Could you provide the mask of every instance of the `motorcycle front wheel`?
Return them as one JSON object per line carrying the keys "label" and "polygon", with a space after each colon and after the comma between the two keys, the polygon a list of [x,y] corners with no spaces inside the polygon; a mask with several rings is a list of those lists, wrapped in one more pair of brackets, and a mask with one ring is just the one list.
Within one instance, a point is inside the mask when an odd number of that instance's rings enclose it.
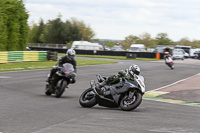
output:
{"label": "motorcycle front wheel", "polygon": [[62,79],[60,80],[59,80],[55,89],[55,96],[56,98],[60,98],[63,93],[64,92],[66,87],[67,87],[67,81]]}
{"label": "motorcycle front wheel", "polygon": [[79,102],[82,107],[86,107],[89,108],[95,106],[97,103],[95,96],[96,95],[93,90],[94,89],[89,88],[88,89],[84,91],[81,95],[79,99]]}
{"label": "motorcycle front wheel", "polygon": [[142,96],[141,92],[136,91],[132,97],[130,99],[129,94],[125,94],[122,98],[120,102],[120,108],[125,111],[130,111],[135,109],[141,104],[142,100]]}
{"label": "motorcycle front wheel", "polygon": [[50,87],[48,83],[45,88],[45,94],[47,95],[51,95],[53,93],[50,91]]}

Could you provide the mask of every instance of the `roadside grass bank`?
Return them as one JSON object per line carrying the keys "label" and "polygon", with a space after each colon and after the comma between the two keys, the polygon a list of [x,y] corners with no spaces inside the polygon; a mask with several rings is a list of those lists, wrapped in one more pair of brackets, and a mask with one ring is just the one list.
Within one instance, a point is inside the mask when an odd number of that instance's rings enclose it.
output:
{"label": "roadside grass bank", "polygon": [[[149,61],[157,61],[160,59],[148,58],[137,58],[135,59],[127,58],[124,56],[110,56],[96,55],[84,55],[76,54],[76,57],[82,57],[97,58],[101,58],[110,59],[125,60],[134,60]],[[62,54],[60,53],[58,55],[63,56],[66,54]]]}
{"label": "roadside grass bank", "polygon": [[[0,64],[0,72],[11,71],[19,71],[26,70],[43,69],[49,69],[53,67],[51,66],[56,66],[54,65],[58,62],[56,61],[47,61],[43,62],[20,62],[14,63]],[[77,62],[77,66],[95,65],[105,64],[109,64],[116,63],[118,62],[112,61],[98,60],[82,59],[76,59]]]}

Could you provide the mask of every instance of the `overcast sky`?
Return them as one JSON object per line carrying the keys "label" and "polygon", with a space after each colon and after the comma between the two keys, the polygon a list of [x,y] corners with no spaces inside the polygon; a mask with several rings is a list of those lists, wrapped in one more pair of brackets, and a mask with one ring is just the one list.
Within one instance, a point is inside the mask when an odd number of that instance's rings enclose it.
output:
{"label": "overcast sky", "polygon": [[41,17],[45,22],[57,18],[58,14],[62,14],[62,20],[64,21],[68,20],[73,17],[79,19],[77,20],[82,20],[92,28],[96,34],[95,38],[104,39],[116,39],[122,40],[126,37],[130,35],[134,35],[138,36],[146,32],[151,34],[152,39],[156,37],[158,33],[167,33],[169,38],[174,41],[178,41],[182,38],[186,37],[191,40],[200,40],[200,0],[25,0],[25,6],[30,15],[29,18],[29,24],[32,20],[33,22],[38,23]]}

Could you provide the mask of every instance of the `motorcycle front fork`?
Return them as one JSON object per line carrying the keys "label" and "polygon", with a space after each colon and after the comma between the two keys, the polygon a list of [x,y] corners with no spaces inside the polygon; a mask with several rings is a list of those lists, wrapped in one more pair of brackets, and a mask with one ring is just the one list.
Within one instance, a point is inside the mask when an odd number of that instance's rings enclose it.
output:
{"label": "motorcycle front fork", "polygon": [[130,91],[129,92],[129,97],[130,99],[133,98],[134,94],[135,94],[134,90]]}

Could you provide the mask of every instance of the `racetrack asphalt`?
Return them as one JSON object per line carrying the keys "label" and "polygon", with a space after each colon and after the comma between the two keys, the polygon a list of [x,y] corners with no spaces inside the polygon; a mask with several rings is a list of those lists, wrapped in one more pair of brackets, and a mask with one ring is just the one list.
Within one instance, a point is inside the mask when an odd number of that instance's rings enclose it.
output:
{"label": "racetrack asphalt", "polygon": [[[200,110],[199,105],[191,106],[187,106],[190,104],[181,103],[184,99],[180,96],[181,100],[178,100],[181,91],[189,91],[193,92],[200,89],[168,91],[170,88],[183,83],[191,82],[192,79],[198,82],[199,73],[200,69],[200,60],[193,60],[187,59],[183,61],[179,60],[175,60],[175,69],[172,70],[161,61],[155,62],[147,61],[125,60],[116,60],[120,63],[79,67],[78,66],[77,80],[76,84],[70,85],[61,98],[56,98],[53,96],[46,96],[44,92],[46,76],[50,70],[46,69],[42,70],[20,71],[12,72],[0,72],[0,132],[7,133],[86,133],[90,132],[95,133],[175,133],[199,133],[200,129],[199,125],[200,121]],[[91,108],[85,108],[81,107],[78,101],[80,94],[89,87],[89,81],[96,79],[96,74],[107,76],[111,74],[116,74],[120,70],[127,68],[133,63],[139,65],[141,69],[141,75],[145,77],[146,95],[154,91],[160,92],[162,95],[149,98],[144,98],[141,105],[137,109],[128,112],[115,108],[110,108],[102,107],[97,105]],[[195,97],[188,93],[190,98]],[[176,97],[173,93],[177,93]]]}
{"label": "racetrack asphalt", "polygon": [[[197,74],[188,78],[181,80],[163,87],[152,90],[146,93],[145,96],[148,99],[152,99],[158,101],[173,103],[184,104],[191,105],[195,105],[200,106],[200,73],[198,74]],[[200,65],[200,60],[188,59],[183,60],[185,61],[179,60],[174,60],[175,64],[178,63],[196,65]],[[164,61],[159,61],[162,62]]]}

